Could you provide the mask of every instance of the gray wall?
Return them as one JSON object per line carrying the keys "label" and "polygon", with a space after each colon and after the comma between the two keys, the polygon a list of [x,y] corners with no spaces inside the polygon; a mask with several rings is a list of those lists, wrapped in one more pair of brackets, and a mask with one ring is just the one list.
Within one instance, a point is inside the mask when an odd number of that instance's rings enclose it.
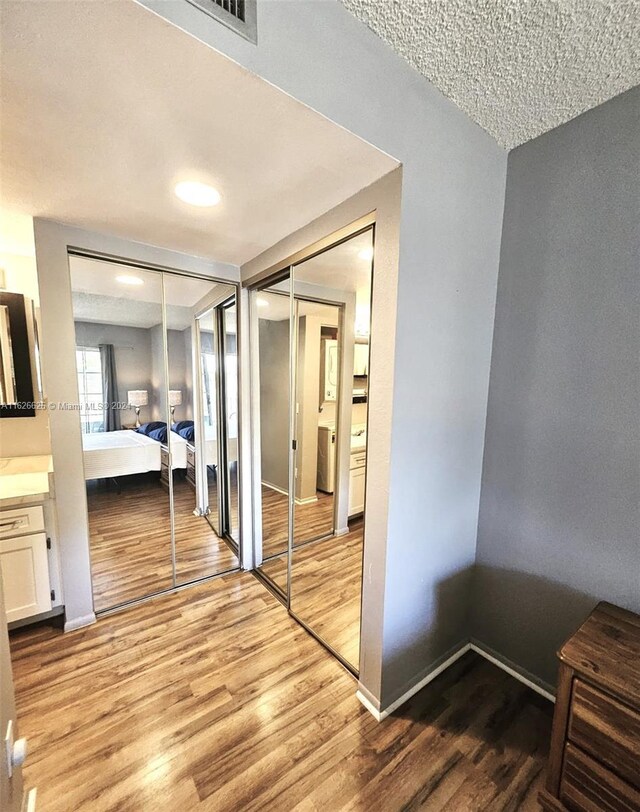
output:
{"label": "gray wall", "polygon": [[[143,4],[403,163],[394,381],[385,383],[393,398],[391,447],[370,456],[367,489],[377,481],[373,466],[390,464],[390,476],[375,510],[377,522],[386,519],[385,547],[365,552],[368,583],[366,587],[367,628],[372,617],[379,628],[363,630],[364,652],[360,679],[374,705],[386,706],[430,672],[448,651],[466,639],[470,572],[474,564],[492,338],[507,157],[490,137],[337,2],[269,2],[260,4],[258,45],[248,43],[188,3],[166,0],[142,0]],[[382,350],[373,342],[372,368]],[[380,516],[388,501],[388,517]]]}
{"label": "gray wall", "polygon": [[556,671],[555,650],[601,598],[640,612],[640,91],[639,87],[510,152],[491,373],[477,555],[478,566],[472,618],[473,635],[540,679],[554,684]]}
{"label": "gray wall", "polygon": [[[76,321],[75,326],[76,345],[81,346],[96,347],[100,344],[114,344],[118,390],[118,400],[127,402],[127,394],[129,390],[145,389],[149,391],[151,399],[151,344],[150,331],[146,329],[106,324],[100,324]],[[132,411],[121,413],[121,420],[126,423],[135,421],[135,417]],[[141,422],[150,419],[146,406],[141,411]]]}
{"label": "gray wall", "polygon": [[288,493],[289,425],[289,320],[273,321],[259,318],[260,421],[261,437],[261,466],[263,482],[273,485]]}

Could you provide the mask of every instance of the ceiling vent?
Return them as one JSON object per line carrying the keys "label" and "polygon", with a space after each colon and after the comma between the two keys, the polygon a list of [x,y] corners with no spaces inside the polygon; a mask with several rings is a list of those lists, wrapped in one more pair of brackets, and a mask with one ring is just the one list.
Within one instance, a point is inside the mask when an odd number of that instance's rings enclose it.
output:
{"label": "ceiling vent", "polygon": [[253,43],[257,43],[256,8],[257,0],[187,0],[191,4],[238,33]]}

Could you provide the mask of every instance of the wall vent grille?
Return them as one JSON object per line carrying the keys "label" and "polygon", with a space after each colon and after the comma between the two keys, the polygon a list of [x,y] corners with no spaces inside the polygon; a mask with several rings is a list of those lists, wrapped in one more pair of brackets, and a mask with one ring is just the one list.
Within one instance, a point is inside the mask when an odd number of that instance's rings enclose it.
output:
{"label": "wall vent grille", "polygon": [[257,31],[256,20],[257,14],[256,6],[257,0],[187,0],[191,4],[251,41],[255,43],[257,39]]}

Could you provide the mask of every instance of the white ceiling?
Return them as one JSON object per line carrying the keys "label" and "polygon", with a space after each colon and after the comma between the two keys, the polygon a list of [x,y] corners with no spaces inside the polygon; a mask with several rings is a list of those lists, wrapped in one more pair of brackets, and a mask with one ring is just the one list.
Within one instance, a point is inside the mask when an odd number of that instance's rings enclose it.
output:
{"label": "white ceiling", "polygon": [[[156,272],[142,270],[124,265],[85,257],[69,256],[69,262],[72,290],[110,297],[122,300],[135,300],[152,303],[160,307],[162,300],[162,275]],[[166,290],[167,303],[185,307],[192,307],[201,299],[219,285],[214,281],[178,276],[174,280],[167,275]],[[134,286],[118,282],[118,276],[134,277],[142,281],[142,285]]]}
{"label": "white ceiling", "polygon": [[342,0],[345,6],[506,148],[512,148],[561,124],[640,83],[640,0],[410,0],[406,2],[382,2],[378,0]]}
{"label": "white ceiling", "polygon": [[[356,330],[364,335],[369,333],[373,243],[373,231],[369,230],[293,267],[293,294],[302,292],[295,286],[300,283],[317,286],[317,298],[330,298],[323,295],[322,288],[355,293],[355,308]],[[290,315],[288,297],[271,293],[267,290],[258,292],[257,297],[260,306],[258,312],[261,319],[278,321],[288,319]],[[330,314],[335,315],[335,309],[315,302],[301,301],[299,305],[299,315],[322,314],[328,319]],[[289,280],[274,285],[272,289],[289,292],[291,286]],[[310,296],[308,287],[302,293]],[[363,252],[368,252],[366,256],[360,256]],[[327,319],[327,324],[333,323]]]}
{"label": "white ceiling", "polygon": [[[84,257],[69,256],[74,318],[77,321],[117,325],[147,329],[162,323],[162,278],[160,274],[126,266]],[[203,279],[165,275],[165,295],[168,329],[184,330],[192,324],[195,314],[194,307],[205,297],[220,289],[222,296],[226,288],[230,296],[233,292],[233,287]],[[117,276],[132,276],[142,280],[143,284],[138,286],[127,285],[118,281]]]}
{"label": "white ceiling", "polygon": [[[302,282],[321,285],[326,287],[367,296],[370,294],[373,247],[373,230],[368,230],[294,267],[294,282]],[[360,256],[361,252],[370,252],[365,256]]]}
{"label": "white ceiling", "polygon": [[[236,264],[245,262],[396,167],[397,162],[130,0],[114,2],[2,0],[0,100],[3,120],[0,163],[1,205],[11,211],[55,219],[82,227]],[[173,195],[174,184],[183,178],[211,182],[222,194],[222,202],[213,209],[197,209],[181,202]]]}

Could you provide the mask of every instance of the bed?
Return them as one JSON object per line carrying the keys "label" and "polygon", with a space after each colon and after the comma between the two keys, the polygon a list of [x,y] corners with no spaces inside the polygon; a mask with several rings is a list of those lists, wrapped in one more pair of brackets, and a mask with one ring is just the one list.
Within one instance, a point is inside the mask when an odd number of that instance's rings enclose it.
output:
{"label": "bed", "polygon": [[[167,442],[157,438],[167,436],[152,433],[152,436],[132,429],[83,435],[83,447],[85,480],[114,478],[161,470],[161,456],[162,448],[167,446]],[[172,430],[169,435],[173,470],[187,469],[187,447],[196,445],[177,432]],[[210,428],[205,434],[206,465],[213,467],[217,466],[217,442],[214,429]],[[237,438],[230,438],[229,449],[232,462],[237,460]]]}
{"label": "bed", "polygon": [[129,430],[83,434],[83,448],[85,480],[111,478],[152,471],[161,471],[161,444],[148,436]]}

